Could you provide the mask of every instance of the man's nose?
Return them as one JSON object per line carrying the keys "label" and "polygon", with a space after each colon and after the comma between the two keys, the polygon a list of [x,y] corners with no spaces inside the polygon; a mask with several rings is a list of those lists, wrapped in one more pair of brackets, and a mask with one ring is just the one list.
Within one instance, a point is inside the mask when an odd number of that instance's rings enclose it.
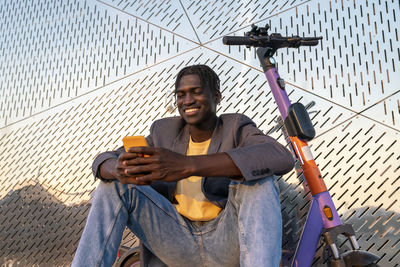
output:
{"label": "man's nose", "polygon": [[187,93],[187,95],[186,93],[183,100],[183,104],[187,105],[188,104],[193,104],[191,103],[195,102],[195,100],[192,94],[191,93]]}

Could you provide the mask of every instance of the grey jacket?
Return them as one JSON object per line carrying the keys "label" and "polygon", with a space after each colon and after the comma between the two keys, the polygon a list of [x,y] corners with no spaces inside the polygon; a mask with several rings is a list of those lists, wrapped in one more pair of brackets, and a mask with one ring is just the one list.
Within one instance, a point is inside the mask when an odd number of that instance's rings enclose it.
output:
{"label": "grey jacket", "polygon": [[[241,114],[223,114],[218,119],[217,124],[212,136],[211,142],[208,150],[208,154],[222,152],[226,152],[232,159],[243,175],[244,180],[253,180],[269,176],[274,174],[279,175],[285,174],[293,168],[294,162],[292,155],[288,150],[274,139],[264,134],[258,129],[253,121],[246,116]],[[150,129],[150,135],[145,138],[149,146],[166,148],[185,155],[189,141],[189,127],[181,117],[171,117],[158,120],[153,123]],[[228,194],[229,177],[203,177],[202,182],[202,188],[203,192],[208,199],[215,204],[223,208],[226,202]],[[176,186],[176,182],[155,182],[151,186],[161,194],[174,203],[174,194]],[[100,178],[99,173],[99,167],[101,163],[110,158],[117,158],[119,154],[124,152],[124,148],[121,147],[115,151],[105,152],[97,156],[93,164],[92,169],[95,177]]]}

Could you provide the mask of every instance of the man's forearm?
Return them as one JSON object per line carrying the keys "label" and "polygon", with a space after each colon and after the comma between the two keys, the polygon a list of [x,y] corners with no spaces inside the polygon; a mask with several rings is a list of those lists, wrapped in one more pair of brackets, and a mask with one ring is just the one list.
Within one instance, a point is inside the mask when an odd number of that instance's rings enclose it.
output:
{"label": "man's forearm", "polygon": [[113,158],[109,158],[111,159],[108,159],[101,164],[99,168],[99,173],[102,178],[107,180],[111,180],[115,179],[115,178],[112,171],[115,167],[115,166],[117,159]]}
{"label": "man's forearm", "polygon": [[217,153],[217,154],[194,156],[188,156],[191,163],[192,169],[192,175],[194,176],[217,177],[221,176],[222,177],[229,177],[233,178],[242,176],[241,172],[228,154],[224,153]]}

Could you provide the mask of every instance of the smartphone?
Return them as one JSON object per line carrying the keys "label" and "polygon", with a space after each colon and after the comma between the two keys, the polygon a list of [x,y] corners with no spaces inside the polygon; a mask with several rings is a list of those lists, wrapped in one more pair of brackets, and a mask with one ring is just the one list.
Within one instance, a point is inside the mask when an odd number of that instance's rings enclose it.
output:
{"label": "smartphone", "polygon": [[147,146],[147,144],[146,140],[144,136],[126,136],[122,139],[125,150],[127,152],[130,147],[141,146]]}
{"label": "smartphone", "polygon": [[[141,146],[147,146],[147,143],[144,136],[124,136],[122,140],[126,152],[128,152],[128,150],[130,147]],[[147,172],[143,172],[145,173],[137,174],[135,175],[138,177],[142,176],[150,173]],[[149,155],[144,155],[140,153],[140,154],[137,155],[140,157],[149,157]]]}

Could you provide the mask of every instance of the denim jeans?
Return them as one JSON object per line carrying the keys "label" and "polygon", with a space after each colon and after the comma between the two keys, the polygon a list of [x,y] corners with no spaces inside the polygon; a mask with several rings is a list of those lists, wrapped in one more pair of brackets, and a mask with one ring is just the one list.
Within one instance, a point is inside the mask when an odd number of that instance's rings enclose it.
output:
{"label": "denim jeans", "polygon": [[143,186],[125,185],[118,182],[107,183],[101,182],[95,192],[91,208],[72,266],[112,266],[115,260],[125,226],[129,228],[151,252],[167,266],[272,266],[279,266],[281,254],[281,239],[282,233],[281,214],[278,187],[275,177],[271,176],[260,180],[239,182],[233,181],[229,189],[229,196],[226,206],[216,218],[208,222],[192,222],[180,215],[169,201],[149,186]]}

